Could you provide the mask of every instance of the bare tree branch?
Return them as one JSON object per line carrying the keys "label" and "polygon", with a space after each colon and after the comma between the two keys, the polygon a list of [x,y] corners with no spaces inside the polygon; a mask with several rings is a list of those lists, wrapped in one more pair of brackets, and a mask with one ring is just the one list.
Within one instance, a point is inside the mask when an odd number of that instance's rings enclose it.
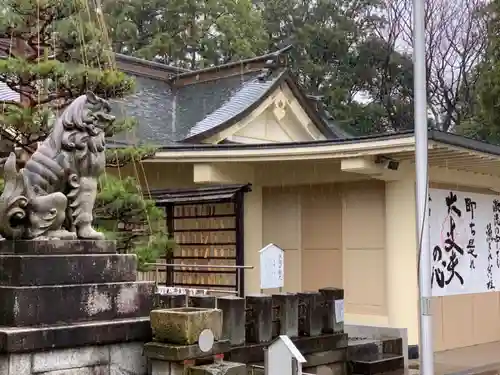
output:
{"label": "bare tree branch", "polygon": [[[486,19],[481,11],[485,3],[481,0],[426,0],[425,20],[426,24],[426,69],[428,85],[427,90],[429,111],[441,130],[450,131],[468,115],[470,110],[469,105],[476,78],[473,74],[475,68],[484,55],[487,40],[486,31]],[[378,30],[378,36],[401,51],[411,52],[413,43],[412,0],[382,0],[382,16],[386,21],[386,25]]]}

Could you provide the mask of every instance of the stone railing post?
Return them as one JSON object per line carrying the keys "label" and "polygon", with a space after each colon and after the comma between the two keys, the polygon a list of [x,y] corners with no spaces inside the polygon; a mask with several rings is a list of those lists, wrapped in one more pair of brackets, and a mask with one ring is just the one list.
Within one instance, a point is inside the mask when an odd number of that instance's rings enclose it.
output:
{"label": "stone railing post", "polygon": [[272,298],[270,295],[259,294],[255,295],[250,295],[246,297],[246,341],[250,343],[262,343],[271,341],[272,337]]}
{"label": "stone railing post", "polygon": [[280,293],[272,295],[273,311],[273,338],[281,335],[285,335],[292,338],[298,336],[298,316],[299,302],[298,295],[293,293]]}
{"label": "stone railing post", "polygon": [[319,292],[304,292],[298,293],[299,305],[299,335],[304,336],[317,336],[321,334],[323,323],[323,317],[322,294]]}
{"label": "stone railing post", "polygon": [[223,315],[222,338],[228,340],[232,346],[241,345],[245,344],[245,324],[246,320],[245,303],[245,299],[240,297],[232,296],[217,297],[217,305],[219,309],[221,309]]}
{"label": "stone railing post", "polygon": [[344,321],[337,321],[336,316],[339,315],[336,311],[336,301],[342,301],[343,304],[344,296],[344,290],[337,288],[330,287],[328,288],[323,288],[318,291],[323,295],[324,303],[323,329],[323,333],[340,333],[344,332]]}

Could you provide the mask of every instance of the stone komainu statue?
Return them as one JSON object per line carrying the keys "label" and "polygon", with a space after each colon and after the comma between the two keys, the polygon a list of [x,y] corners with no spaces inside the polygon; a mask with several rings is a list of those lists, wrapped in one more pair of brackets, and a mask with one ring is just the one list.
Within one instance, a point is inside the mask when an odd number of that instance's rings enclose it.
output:
{"label": "stone komainu statue", "polygon": [[97,180],[105,167],[105,130],[116,118],[110,114],[110,105],[103,99],[89,93],[79,97],[70,104],[56,120],[49,135],[27,162],[24,168],[17,171],[15,154],[11,153],[4,166],[4,190],[0,198],[0,234],[7,239],[57,238],[62,239],[103,239],[103,235],[92,228],[92,213],[97,193]]}

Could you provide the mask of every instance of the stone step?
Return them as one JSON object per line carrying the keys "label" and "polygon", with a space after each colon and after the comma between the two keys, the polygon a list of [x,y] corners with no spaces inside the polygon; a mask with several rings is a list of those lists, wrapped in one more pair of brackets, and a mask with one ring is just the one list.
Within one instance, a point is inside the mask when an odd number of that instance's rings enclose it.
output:
{"label": "stone step", "polygon": [[398,355],[403,355],[403,343],[402,338],[394,338],[386,337],[377,339],[359,338],[355,338],[349,337],[348,356],[349,359],[363,357],[372,355],[388,353]]}
{"label": "stone step", "polygon": [[382,338],[382,351],[385,353],[391,353],[396,354],[403,355],[403,341],[401,337],[397,338]]}
{"label": "stone step", "polygon": [[[306,356],[310,354],[326,351],[336,351],[342,349],[347,350],[347,334],[329,334],[313,337],[306,336],[291,338],[292,341],[295,345],[302,355]],[[230,352],[225,355],[224,359],[234,362],[249,363],[259,363],[264,361],[265,348],[269,346],[269,341],[268,343],[252,344],[247,344],[239,346],[233,346]]]}
{"label": "stone step", "polygon": [[247,369],[245,364],[240,363],[230,362],[224,361],[224,362],[209,364],[208,365],[194,366],[190,368],[188,374],[191,375],[215,375],[219,374],[232,375],[247,375]]}
{"label": "stone step", "polygon": [[383,348],[379,340],[362,340],[352,343],[354,342],[349,341],[348,352],[348,358],[352,358],[361,357],[378,354],[383,352]]}
{"label": "stone step", "polygon": [[353,374],[358,374],[369,375],[386,373],[399,370],[404,370],[404,357],[401,355],[386,353],[378,353],[376,354],[370,354],[362,356],[357,356],[350,359],[350,365]]}
{"label": "stone step", "polygon": [[26,286],[22,287],[0,286],[0,326],[18,327],[69,323],[148,316],[153,306],[154,282],[121,282],[117,283],[83,284],[44,286]]}
{"label": "stone step", "polygon": [[[203,352],[199,347],[198,343],[190,345],[180,345],[165,343],[154,341],[144,344],[143,353],[149,360],[156,360],[176,362],[181,362],[187,360],[192,360],[197,364],[206,364],[207,362],[212,363],[214,359],[214,355],[218,355],[228,352],[230,349],[230,344],[228,340],[224,340],[220,341],[215,341],[212,347],[209,351]],[[198,363],[200,362],[206,362],[204,363]]]}
{"label": "stone step", "polygon": [[21,240],[11,241],[2,239],[0,242],[0,254],[20,254],[29,255],[42,254],[46,255],[63,254],[100,254],[107,253],[111,254],[116,253],[116,244],[114,241],[106,240],[41,240],[37,239],[33,240]]}
{"label": "stone step", "polygon": [[109,344],[123,342],[125,337],[128,342],[147,342],[151,340],[151,333],[149,317],[118,319],[103,321],[84,322],[72,324],[61,324],[49,326],[37,327],[0,327],[0,353],[21,353],[37,351],[79,347],[80,346]]}
{"label": "stone step", "polygon": [[135,255],[121,254],[78,254],[64,255],[60,254],[54,255],[4,255],[0,254],[0,285],[17,286],[34,286],[53,285],[99,283],[124,282],[135,281],[137,273],[137,259]]}
{"label": "stone step", "polygon": [[[417,374],[407,371],[409,370],[403,369],[399,369],[397,370],[391,371],[379,374],[377,375],[419,375],[417,372]],[[362,374],[357,374],[353,373],[350,375],[364,375]]]}

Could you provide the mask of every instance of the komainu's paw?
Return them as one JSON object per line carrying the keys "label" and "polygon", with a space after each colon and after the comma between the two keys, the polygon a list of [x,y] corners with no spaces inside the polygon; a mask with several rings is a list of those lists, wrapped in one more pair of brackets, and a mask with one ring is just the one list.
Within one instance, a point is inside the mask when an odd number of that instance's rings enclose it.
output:
{"label": "komainu's paw", "polygon": [[57,230],[46,232],[46,236],[51,239],[71,240],[75,240],[77,239],[77,235],[76,233],[61,229],[62,230]]}
{"label": "komainu's paw", "polygon": [[78,238],[82,239],[93,240],[104,240],[105,238],[104,234],[95,230],[90,226],[85,226],[83,227],[82,227],[77,230]]}

